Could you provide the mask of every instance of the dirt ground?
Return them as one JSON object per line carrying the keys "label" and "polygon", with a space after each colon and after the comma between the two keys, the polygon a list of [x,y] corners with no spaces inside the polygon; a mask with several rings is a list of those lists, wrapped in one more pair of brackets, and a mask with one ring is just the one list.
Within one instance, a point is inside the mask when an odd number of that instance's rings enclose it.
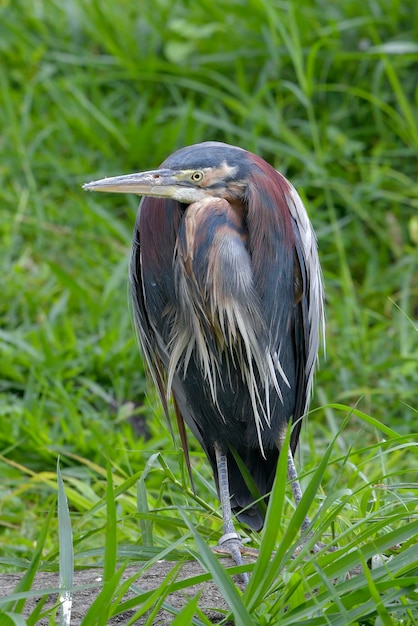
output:
{"label": "dirt ground", "polygon": [[[181,609],[187,601],[188,597],[192,597],[202,588],[202,594],[198,604],[210,621],[215,624],[220,622],[224,616],[218,609],[229,610],[217,587],[211,582],[187,588],[187,597],[182,590],[167,597],[167,602],[176,608]],[[97,588],[74,591],[71,617],[71,626],[78,626],[89,608],[101,590],[102,571],[98,569],[75,571],[74,586],[96,584]],[[162,581],[176,564],[175,562],[158,562],[143,574],[137,581],[136,586],[145,591],[154,589],[160,585]],[[36,577],[32,586],[32,590],[39,590],[58,587],[58,573],[39,573]],[[10,595],[23,575],[17,574],[0,574],[0,597]],[[177,581],[204,573],[201,567],[197,562],[191,561],[184,564],[178,576]],[[162,626],[172,623],[173,615],[163,609],[154,620],[155,626]],[[136,611],[132,610],[118,616],[109,621],[109,625],[126,624]],[[24,616],[30,615],[40,598],[34,598],[27,601],[24,612]],[[138,566],[131,566],[125,570],[122,580],[126,579],[138,572]],[[55,605],[57,601],[57,595],[53,595],[48,600],[44,608]],[[36,623],[42,626],[48,626],[49,620],[45,618]],[[146,616],[139,619],[134,623],[140,625],[146,622]],[[123,599],[127,600],[136,594],[129,591]],[[228,565],[229,559],[225,559],[224,564]]]}

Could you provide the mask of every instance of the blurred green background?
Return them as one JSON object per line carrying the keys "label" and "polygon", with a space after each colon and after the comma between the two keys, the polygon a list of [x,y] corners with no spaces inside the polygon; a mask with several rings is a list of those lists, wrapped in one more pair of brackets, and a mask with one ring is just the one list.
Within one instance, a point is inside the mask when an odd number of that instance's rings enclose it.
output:
{"label": "blurred green background", "polygon": [[[302,461],[315,465],[345,416],[331,404],[356,407],[404,435],[417,430],[418,348],[418,214],[416,94],[417,10],[416,1],[360,0],[333,3],[323,0],[178,1],[38,0],[32,2],[0,0],[0,231],[1,235],[0,372],[0,550],[9,565],[21,565],[30,553],[56,491],[55,468],[58,451],[71,492],[70,501],[75,519],[101,498],[107,458],[124,478],[140,471],[155,450],[164,450],[180,481],[184,472],[136,346],[127,296],[127,268],[137,197],[85,194],[81,183],[97,178],[154,168],[171,152],[184,145],[211,139],[237,144],[261,155],[291,180],[304,200],[317,233],[327,295],[327,354],[317,374],[312,416],[301,446]],[[375,430],[353,416],[339,444],[341,451],[375,440]],[[217,506],[210,472],[198,446],[191,440],[194,464],[207,502]],[[155,471],[150,492],[152,507],[161,504],[161,474]]]}

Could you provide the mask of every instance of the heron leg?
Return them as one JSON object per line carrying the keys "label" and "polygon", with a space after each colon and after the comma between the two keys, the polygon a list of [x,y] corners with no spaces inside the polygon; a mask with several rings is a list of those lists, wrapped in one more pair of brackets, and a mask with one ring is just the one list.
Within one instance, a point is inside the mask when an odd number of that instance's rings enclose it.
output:
{"label": "heron leg", "polygon": [[[302,498],[302,490],[297,475],[296,469],[292,452],[289,446],[288,451],[287,474],[290,482],[296,506],[298,506]],[[303,521],[301,527],[301,531],[304,532],[310,525],[310,521],[308,516],[306,516]]]}
{"label": "heron leg", "polygon": [[[218,480],[219,488],[219,495],[222,509],[223,527],[224,534],[219,541],[219,547],[229,552],[237,565],[243,565],[241,550],[243,549],[243,545],[240,536],[235,530],[232,517],[232,511],[230,502],[229,481],[228,477],[227,456],[216,442],[214,447],[217,465]],[[245,573],[241,574],[244,583],[248,583],[248,575]]]}
{"label": "heron leg", "polygon": [[[289,446],[288,453],[288,459],[287,470],[288,478],[291,483],[291,486],[296,506],[298,506],[302,498],[302,490],[297,475],[296,469],[292,452]],[[306,515],[301,525],[301,533],[305,532],[310,526],[310,519]],[[313,553],[317,553],[326,546],[321,542],[316,542],[312,548]],[[308,539],[311,534],[312,533],[308,534],[306,539]]]}

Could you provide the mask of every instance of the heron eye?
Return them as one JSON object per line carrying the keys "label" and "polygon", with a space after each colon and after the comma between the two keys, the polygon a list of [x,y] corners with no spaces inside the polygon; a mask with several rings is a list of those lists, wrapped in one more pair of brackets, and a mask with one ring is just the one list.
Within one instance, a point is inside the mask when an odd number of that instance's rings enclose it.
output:
{"label": "heron eye", "polygon": [[194,182],[200,182],[203,178],[203,172],[199,171],[194,171],[191,176],[191,180]]}

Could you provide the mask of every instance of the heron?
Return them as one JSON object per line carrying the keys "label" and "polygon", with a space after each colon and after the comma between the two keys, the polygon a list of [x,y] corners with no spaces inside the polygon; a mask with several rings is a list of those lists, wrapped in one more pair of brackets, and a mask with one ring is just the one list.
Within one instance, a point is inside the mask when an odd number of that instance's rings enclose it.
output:
{"label": "heron", "polygon": [[[279,456],[289,423],[292,427],[287,459],[288,474],[297,506],[302,496],[294,460],[302,423],[307,413],[321,338],[324,334],[324,291],[316,237],[302,200],[290,182],[262,158],[242,148],[218,142],[210,141],[185,147],[172,154],[155,170],[106,178],[85,184],[83,189],[104,192],[131,193],[142,196],[135,225],[130,268],[130,282],[135,323],[143,353],[168,418],[168,398],[172,396],[182,444],[190,470],[185,423],[199,441],[212,467],[222,509],[223,533],[218,545],[231,554],[237,564],[242,565],[243,542],[234,525],[234,516],[257,532],[263,528],[266,501],[272,488]],[[250,475],[259,495],[257,499],[245,473]],[[310,523],[307,517],[301,527],[306,530]]]}

